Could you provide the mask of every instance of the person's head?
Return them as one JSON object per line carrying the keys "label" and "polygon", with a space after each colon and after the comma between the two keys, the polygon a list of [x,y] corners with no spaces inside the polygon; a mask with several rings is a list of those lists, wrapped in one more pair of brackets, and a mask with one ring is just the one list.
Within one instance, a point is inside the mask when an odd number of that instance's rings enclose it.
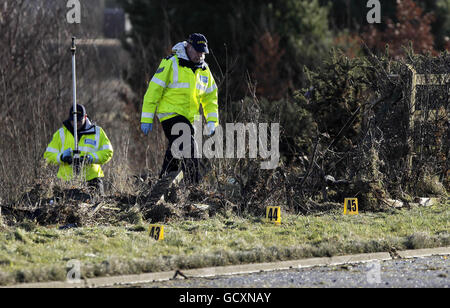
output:
{"label": "person's head", "polygon": [[[77,120],[77,129],[80,129],[86,123],[87,115],[86,110],[84,106],[80,104],[77,104],[76,112]],[[73,111],[73,105],[70,109],[69,114],[69,119],[73,127],[74,124],[73,119],[74,116]]]}
{"label": "person's head", "polygon": [[206,37],[203,35],[198,33],[194,33],[189,36],[187,43],[186,51],[188,56],[192,62],[197,63],[201,63],[204,61],[205,55],[209,53],[208,44]]}

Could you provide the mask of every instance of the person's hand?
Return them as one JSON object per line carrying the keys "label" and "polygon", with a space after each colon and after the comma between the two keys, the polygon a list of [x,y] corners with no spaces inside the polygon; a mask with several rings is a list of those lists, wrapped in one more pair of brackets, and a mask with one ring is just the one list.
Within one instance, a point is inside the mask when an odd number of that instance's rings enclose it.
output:
{"label": "person's hand", "polygon": [[61,156],[61,161],[68,164],[72,164],[73,158],[72,160],[73,151],[70,147],[69,149],[65,150]]}
{"label": "person's hand", "polygon": [[145,135],[147,136],[150,130],[151,132],[152,130],[152,128],[153,124],[151,123],[141,123],[141,129],[144,134]]}
{"label": "person's hand", "polygon": [[84,158],[84,162],[89,165],[93,163],[94,161],[94,159],[92,155],[91,154],[87,154]]}
{"label": "person's hand", "polygon": [[207,136],[211,136],[214,135],[216,127],[215,128],[215,123],[211,121],[207,123],[207,127],[209,135]]}

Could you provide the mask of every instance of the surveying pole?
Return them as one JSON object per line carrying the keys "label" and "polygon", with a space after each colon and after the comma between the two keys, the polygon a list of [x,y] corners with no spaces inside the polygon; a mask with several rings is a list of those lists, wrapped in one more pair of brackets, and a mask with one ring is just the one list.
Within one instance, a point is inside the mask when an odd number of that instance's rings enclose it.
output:
{"label": "surveying pole", "polygon": [[75,168],[78,174],[79,168],[80,154],[78,146],[77,117],[77,100],[76,77],[76,58],[75,60],[76,52],[75,37],[72,37],[71,54],[72,52],[72,62],[73,96],[73,117],[74,139],[74,143],[75,145],[73,153],[74,155],[73,160]]}

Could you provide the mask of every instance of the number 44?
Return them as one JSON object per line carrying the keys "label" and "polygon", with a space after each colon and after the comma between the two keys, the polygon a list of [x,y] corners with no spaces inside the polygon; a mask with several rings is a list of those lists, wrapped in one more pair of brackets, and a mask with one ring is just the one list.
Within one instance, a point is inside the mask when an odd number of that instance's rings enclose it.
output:
{"label": "number 44", "polygon": [[277,207],[270,207],[270,206],[266,208],[266,218],[267,222],[272,222],[276,224],[281,224],[281,210],[279,206]]}

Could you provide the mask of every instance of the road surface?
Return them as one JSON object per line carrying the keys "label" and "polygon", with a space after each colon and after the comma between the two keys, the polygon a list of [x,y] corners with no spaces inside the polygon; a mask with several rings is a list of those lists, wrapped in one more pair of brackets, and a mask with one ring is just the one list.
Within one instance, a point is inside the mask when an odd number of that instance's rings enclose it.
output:
{"label": "road surface", "polygon": [[429,257],[406,259],[398,259],[365,263],[328,266],[324,266],[247,274],[215,277],[211,278],[190,278],[186,279],[180,276],[174,280],[134,285],[122,286],[121,287],[156,288],[277,288],[326,288],[330,287],[337,288],[443,288],[450,288],[450,256],[433,256]]}

